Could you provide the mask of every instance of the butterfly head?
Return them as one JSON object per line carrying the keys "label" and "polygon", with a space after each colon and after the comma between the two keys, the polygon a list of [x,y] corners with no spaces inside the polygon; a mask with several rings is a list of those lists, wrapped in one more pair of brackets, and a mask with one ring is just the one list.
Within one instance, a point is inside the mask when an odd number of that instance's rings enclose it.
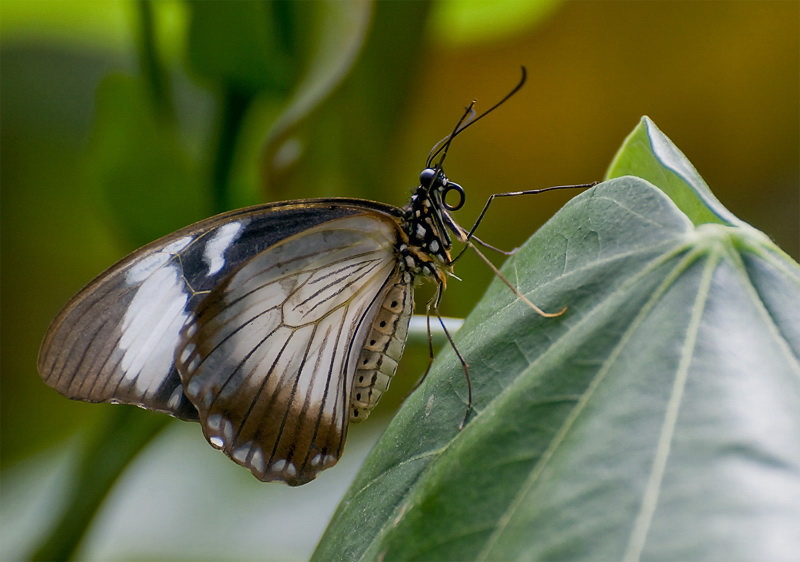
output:
{"label": "butterfly head", "polygon": [[[451,216],[450,212],[460,209],[466,200],[463,188],[458,184],[449,180],[439,166],[425,168],[420,174],[420,183],[404,210],[405,218],[403,227],[408,237],[408,245],[413,249],[416,261],[427,267],[412,267],[412,269],[421,269],[423,273],[429,274],[442,267],[449,269],[452,260],[450,253],[452,242],[449,232],[453,233],[461,240],[463,230]],[[458,197],[455,203],[448,203],[447,198],[454,191]]]}

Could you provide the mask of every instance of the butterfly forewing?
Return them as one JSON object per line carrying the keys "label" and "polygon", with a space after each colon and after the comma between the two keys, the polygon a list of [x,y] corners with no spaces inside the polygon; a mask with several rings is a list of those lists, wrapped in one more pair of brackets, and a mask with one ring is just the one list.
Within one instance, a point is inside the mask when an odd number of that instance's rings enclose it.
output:
{"label": "butterfly forewing", "polygon": [[354,374],[359,353],[386,296],[401,277],[396,261],[397,221],[372,214],[362,214],[330,221],[286,239],[250,259],[206,296],[184,329],[184,344],[178,352],[178,369],[190,400],[197,406],[207,440],[263,480],[282,480],[294,485],[305,483],[338,460],[346,434]]}

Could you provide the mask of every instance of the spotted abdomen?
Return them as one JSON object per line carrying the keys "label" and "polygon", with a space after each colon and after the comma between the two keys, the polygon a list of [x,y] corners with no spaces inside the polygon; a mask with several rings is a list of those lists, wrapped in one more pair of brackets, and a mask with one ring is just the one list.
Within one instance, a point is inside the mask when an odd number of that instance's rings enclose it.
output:
{"label": "spotted abdomen", "polygon": [[350,421],[361,421],[367,418],[380,399],[382,395],[388,388],[404,350],[410,317],[413,310],[413,282],[409,273],[405,272],[402,277],[389,291],[374,321],[359,357],[351,402]]}

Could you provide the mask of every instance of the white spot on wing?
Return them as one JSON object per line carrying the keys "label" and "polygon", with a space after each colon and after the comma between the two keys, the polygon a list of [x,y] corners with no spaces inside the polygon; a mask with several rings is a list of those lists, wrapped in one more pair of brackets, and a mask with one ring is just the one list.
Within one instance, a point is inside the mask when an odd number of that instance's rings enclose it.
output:
{"label": "white spot on wing", "polygon": [[243,224],[237,221],[226,224],[217,229],[212,237],[205,246],[203,258],[208,267],[208,275],[211,276],[219,272],[225,265],[224,253],[236,240],[239,236],[243,228]]}
{"label": "white spot on wing", "polygon": [[193,238],[192,236],[185,236],[175,241],[164,247],[161,251],[171,254],[174,254],[183,250],[192,242]]}
{"label": "white spot on wing", "polygon": [[181,353],[180,358],[181,363],[186,363],[191,356],[194,351],[195,345],[192,343],[188,343]]}
{"label": "white spot on wing", "polygon": [[[200,381],[196,379],[192,379],[186,387],[186,392],[188,396],[192,398],[196,398],[199,396],[201,389],[201,385]],[[214,415],[209,418],[209,424],[211,424],[211,420],[219,415]]]}
{"label": "white spot on wing", "polygon": [[158,252],[142,259],[132,265],[126,273],[126,281],[132,285],[140,283],[145,280],[158,269],[168,262],[171,256],[162,252]]}
{"label": "white spot on wing", "polygon": [[123,352],[121,367],[127,381],[134,382],[138,391],[143,394],[149,390],[158,388],[172,370],[174,353],[180,341],[180,331],[188,316],[185,307],[188,297],[181,274],[176,266],[160,267],[152,272],[140,286],[127,309],[120,328],[121,332],[118,347]]}
{"label": "white spot on wing", "polygon": [[233,452],[232,457],[236,462],[242,463],[246,462],[246,461],[251,449],[251,441],[235,448]]}
{"label": "white spot on wing", "polygon": [[168,401],[168,407],[175,409],[180,405],[181,399],[183,395],[182,386],[179,385],[173,392],[170,397]]}
{"label": "white spot on wing", "polygon": [[179,252],[188,246],[193,240],[193,236],[185,236],[169,244],[157,252],[143,258],[131,266],[126,273],[126,281],[130,284],[137,284],[142,282],[149,278],[153,273],[163,266],[172,258],[175,253]]}
{"label": "white spot on wing", "polygon": [[222,422],[222,418],[221,414],[214,414],[209,416],[206,423],[209,428],[215,430],[219,430]]}
{"label": "white spot on wing", "polygon": [[216,448],[221,449],[231,443],[233,436],[233,426],[232,422],[224,417],[220,414],[212,414],[206,421],[206,426],[209,443]]}
{"label": "white spot on wing", "polygon": [[226,443],[230,443],[233,439],[234,435],[234,428],[232,423],[229,419],[224,419],[223,424],[222,430],[223,434],[223,438]]}
{"label": "white spot on wing", "polygon": [[199,355],[194,355],[187,367],[189,373],[193,373],[196,372],[201,362],[201,359]]}
{"label": "white spot on wing", "polygon": [[260,447],[253,445],[253,449],[252,456],[250,462],[250,466],[254,469],[260,474],[263,475],[266,469],[266,465],[264,455]]}

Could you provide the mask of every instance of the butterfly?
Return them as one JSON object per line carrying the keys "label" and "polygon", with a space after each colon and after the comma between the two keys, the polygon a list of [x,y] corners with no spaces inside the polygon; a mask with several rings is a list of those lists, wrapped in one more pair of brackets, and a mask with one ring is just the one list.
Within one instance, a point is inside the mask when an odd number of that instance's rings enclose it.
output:
{"label": "butterfly", "polygon": [[[476,118],[471,105],[451,134],[433,147],[410,201],[402,208],[362,199],[326,198],[271,203],[220,214],[182,229],[140,248],[101,274],[72,299],[50,325],[39,354],[38,369],[45,382],[71,399],[130,404],[199,423],[208,442],[263,481],[282,481],[292,486],[305,484],[336,463],[342,454],[349,423],[366,419],[389,386],[404,348],[414,304],[414,283],[417,278],[431,279],[437,288],[431,305],[438,316],[438,305],[455,261],[451,254],[454,239],[472,246],[474,231],[492,201],[491,197],[472,230],[461,228],[450,214],[464,205],[464,188],[448,179],[441,168],[451,142],[466,127],[496,108],[521,87],[525,80],[524,68],[522,81],[504,99]],[[453,205],[446,201],[452,192],[459,197]]]}

